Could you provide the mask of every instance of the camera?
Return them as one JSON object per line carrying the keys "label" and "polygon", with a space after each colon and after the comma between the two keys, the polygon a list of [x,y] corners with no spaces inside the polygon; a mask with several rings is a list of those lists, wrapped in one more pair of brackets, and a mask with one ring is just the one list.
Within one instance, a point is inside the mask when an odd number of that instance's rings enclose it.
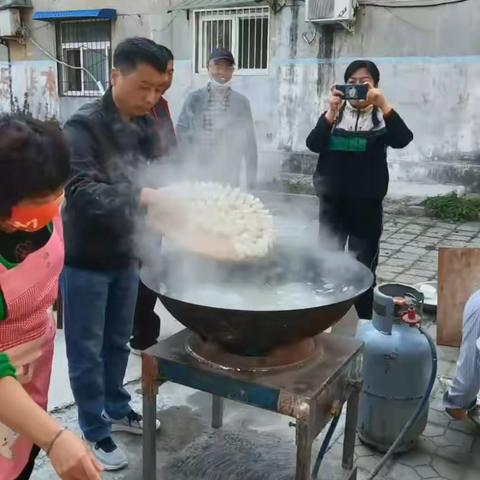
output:
{"label": "camera", "polygon": [[348,84],[346,85],[335,85],[335,89],[343,93],[345,100],[364,100],[367,98],[368,90],[368,84]]}

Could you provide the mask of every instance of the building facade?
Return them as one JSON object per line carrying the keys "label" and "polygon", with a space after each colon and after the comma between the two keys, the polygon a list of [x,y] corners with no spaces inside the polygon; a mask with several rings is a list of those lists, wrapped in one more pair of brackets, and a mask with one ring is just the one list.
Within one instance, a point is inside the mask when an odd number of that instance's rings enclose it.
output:
{"label": "building facade", "polygon": [[480,10],[475,0],[461,2],[430,0],[360,0],[353,32],[338,25],[321,25],[305,21],[305,2],[301,0],[271,0],[267,3],[250,0],[112,0],[0,0],[0,8],[20,10],[21,36],[4,36],[0,48],[0,110],[27,109],[40,118],[55,117],[63,121],[84,102],[100,94],[108,85],[112,51],[120,40],[129,36],[142,35],[169,46],[175,54],[175,80],[168,97],[174,117],[178,117],[186,94],[207,82],[205,60],[209,50],[218,45],[230,48],[236,57],[238,69],[233,86],[250,98],[258,136],[261,174],[266,181],[278,177],[283,169],[308,174],[317,159],[306,151],[305,139],[325,106],[330,86],[343,80],[343,70],[353,58],[369,58],[377,63],[381,71],[381,87],[415,133],[415,140],[407,149],[390,154],[392,186],[411,194],[449,190],[460,186],[479,192],[480,144]]}

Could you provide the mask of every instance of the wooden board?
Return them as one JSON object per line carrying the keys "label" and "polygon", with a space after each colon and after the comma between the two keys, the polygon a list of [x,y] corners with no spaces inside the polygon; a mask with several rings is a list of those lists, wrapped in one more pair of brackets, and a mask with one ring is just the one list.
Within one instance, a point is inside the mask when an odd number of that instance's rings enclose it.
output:
{"label": "wooden board", "polygon": [[463,310],[466,302],[473,293],[480,288],[480,248],[439,248],[438,278],[437,336],[437,344],[446,346],[459,347],[462,339],[462,324]]}

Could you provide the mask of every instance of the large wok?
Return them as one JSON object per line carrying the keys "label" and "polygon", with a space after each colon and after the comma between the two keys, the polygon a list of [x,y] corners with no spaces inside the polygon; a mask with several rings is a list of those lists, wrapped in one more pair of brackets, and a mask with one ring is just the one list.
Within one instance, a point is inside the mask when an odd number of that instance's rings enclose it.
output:
{"label": "large wok", "polygon": [[[291,244],[280,244],[273,255],[253,264],[222,263],[189,255],[184,252],[164,251],[153,265],[143,269],[142,276],[144,283],[157,293],[159,298],[168,311],[181,323],[199,335],[202,339],[216,342],[232,353],[256,356],[265,355],[274,347],[299,341],[305,338],[314,336],[327,329],[344,316],[357,298],[372,285],[373,276],[367,268],[345,253],[321,253],[303,246],[293,249]],[[184,293],[211,285],[213,289],[220,286],[235,291],[242,284],[260,292],[264,289],[293,283],[307,283],[327,294],[306,304],[278,309],[267,307],[257,300],[250,305],[247,300],[244,308],[230,307],[227,299],[217,297],[208,302],[197,302]]]}

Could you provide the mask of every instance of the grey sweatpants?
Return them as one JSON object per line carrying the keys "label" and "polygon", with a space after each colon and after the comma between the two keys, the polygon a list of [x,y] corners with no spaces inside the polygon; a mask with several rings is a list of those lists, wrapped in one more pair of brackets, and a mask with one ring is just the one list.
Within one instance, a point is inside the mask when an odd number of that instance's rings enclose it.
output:
{"label": "grey sweatpants", "polygon": [[463,317],[463,326],[462,341],[458,360],[456,374],[449,389],[444,396],[444,406],[447,408],[459,408],[468,409],[475,406],[480,388],[480,290],[477,290],[470,298],[466,304]]}

